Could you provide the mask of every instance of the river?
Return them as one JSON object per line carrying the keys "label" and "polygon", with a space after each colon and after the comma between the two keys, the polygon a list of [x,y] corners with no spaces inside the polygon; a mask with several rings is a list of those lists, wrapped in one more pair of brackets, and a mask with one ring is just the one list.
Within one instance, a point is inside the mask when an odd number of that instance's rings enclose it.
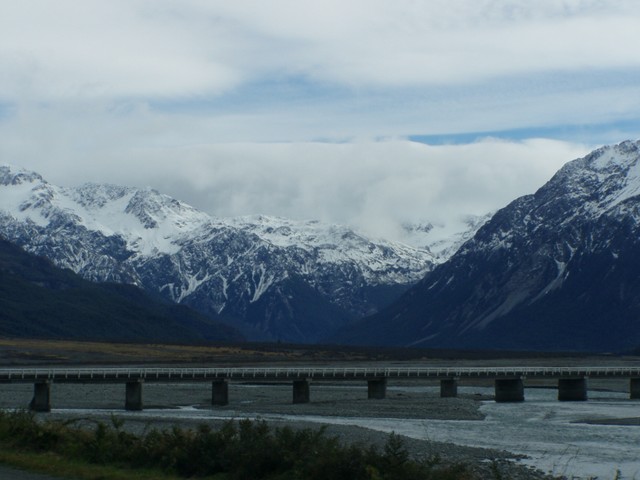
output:
{"label": "river", "polygon": [[[520,461],[552,474],[581,479],[597,478],[602,479],[640,479],[640,425],[620,425],[590,424],[585,421],[604,421],[640,418],[640,402],[628,400],[628,393],[607,391],[589,391],[589,402],[558,402],[556,389],[527,388],[526,401],[521,403],[496,403],[492,401],[482,401],[481,412],[487,417],[483,420],[450,420],[347,417],[339,416],[264,414],[254,415],[267,420],[288,420],[358,426],[385,432],[395,432],[412,438],[454,443],[459,445],[500,449],[528,456]],[[143,416],[151,418],[176,419],[220,419],[253,417],[248,411],[237,412],[233,410],[220,411],[185,406],[178,409],[146,409]],[[492,387],[459,387],[459,394],[493,394]],[[401,387],[401,390],[436,395],[436,387]],[[75,410],[65,410],[88,415],[92,413],[104,415],[105,410]],[[116,414],[123,417],[130,416],[139,418],[140,414],[116,410]]]}

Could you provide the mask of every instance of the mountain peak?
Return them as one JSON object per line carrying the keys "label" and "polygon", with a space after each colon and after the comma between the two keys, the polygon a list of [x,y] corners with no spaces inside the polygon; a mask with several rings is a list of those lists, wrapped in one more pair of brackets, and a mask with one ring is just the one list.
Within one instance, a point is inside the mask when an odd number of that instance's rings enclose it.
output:
{"label": "mountain peak", "polygon": [[39,183],[44,182],[44,178],[35,172],[9,164],[0,165],[0,185],[6,186],[11,185],[18,186],[16,185]]}
{"label": "mountain peak", "polygon": [[626,141],[616,145],[603,147],[596,150],[584,157],[567,163],[551,180],[536,193],[537,198],[545,198],[548,205],[562,205],[558,198],[564,198],[564,205],[573,205],[574,215],[587,215],[596,217],[618,207],[625,202],[640,195],[640,141]]}
{"label": "mountain peak", "polygon": [[608,170],[615,168],[627,168],[637,164],[640,156],[640,140],[636,141],[627,140],[616,145],[603,147],[595,151],[586,157],[587,165],[592,169],[597,171]]}
{"label": "mountain peak", "polygon": [[569,162],[548,182],[534,194],[521,197],[499,211],[448,261],[439,265],[402,298],[387,309],[345,330],[339,340],[354,343],[421,346],[425,347],[572,351],[622,351],[640,346],[640,286],[637,273],[640,269],[640,142],[624,142],[619,145],[601,148],[582,158]]}
{"label": "mountain peak", "polygon": [[130,187],[121,186],[110,184],[86,183],[78,187],[69,190],[69,193],[73,200],[74,200],[87,209],[98,209],[103,207],[109,203],[119,200],[128,195],[131,195],[134,189]]}
{"label": "mountain peak", "polygon": [[[50,258],[56,265],[68,268],[91,280],[133,283],[168,299],[191,306],[206,314],[223,314],[252,338],[308,342],[321,338],[340,324],[379,309],[423,277],[433,264],[428,251],[393,242],[370,238],[345,226],[264,216],[218,219],[153,189],[90,183],[75,188],[54,186],[35,176],[24,174],[20,185],[0,185],[0,232],[30,252]],[[5,168],[4,175],[14,177],[13,169]],[[31,177],[35,183],[25,183]]]}

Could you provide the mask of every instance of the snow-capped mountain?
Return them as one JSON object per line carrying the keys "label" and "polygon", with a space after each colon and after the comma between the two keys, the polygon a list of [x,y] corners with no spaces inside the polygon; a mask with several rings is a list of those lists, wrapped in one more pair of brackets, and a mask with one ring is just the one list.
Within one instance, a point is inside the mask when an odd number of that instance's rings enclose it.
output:
{"label": "snow-capped mountain", "polygon": [[429,251],[394,242],[370,239],[348,228],[311,222],[300,222],[263,216],[231,219],[214,218],[158,191],[112,185],[88,184],[75,188],[53,186],[36,173],[9,166],[0,166],[0,235],[34,253],[50,258],[56,265],[73,270],[87,279],[135,284],[177,302],[187,304],[202,312],[221,316],[252,338],[277,339],[306,342],[318,340],[350,320],[376,311],[423,277],[433,267],[433,258]]}
{"label": "snow-capped mountain", "polygon": [[448,261],[438,266],[398,301],[387,309],[343,331],[337,338],[346,343],[388,344],[439,347],[562,350],[619,351],[640,346],[640,187],[640,142],[628,141],[615,146],[602,147],[583,158],[568,163],[545,185],[534,194],[519,198],[497,213]]}
{"label": "snow-capped mountain", "polygon": [[493,213],[489,213],[481,216],[473,215],[465,215],[458,218],[451,218],[445,223],[441,222],[435,223],[429,222],[415,223],[406,223],[402,225],[401,241],[416,248],[424,249],[430,251],[434,257],[435,264],[443,263],[456,253],[459,248],[468,240],[492,217]]}

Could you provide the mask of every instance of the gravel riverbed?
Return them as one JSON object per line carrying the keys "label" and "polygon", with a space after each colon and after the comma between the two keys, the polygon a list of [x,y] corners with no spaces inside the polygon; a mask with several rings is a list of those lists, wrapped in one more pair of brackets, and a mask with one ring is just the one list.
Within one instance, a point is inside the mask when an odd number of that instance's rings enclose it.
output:
{"label": "gravel riverbed", "polygon": [[[366,383],[336,384],[319,382],[311,384],[311,403],[293,404],[291,384],[246,384],[233,382],[229,387],[229,405],[211,407],[210,383],[144,384],[144,410],[140,412],[126,412],[122,410],[124,402],[124,384],[94,384],[57,384],[52,386],[52,413],[40,414],[41,418],[59,419],[82,418],[109,422],[112,415],[121,417],[130,431],[141,432],[153,427],[161,428],[176,425],[189,428],[202,423],[220,425],[227,419],[264,418],[273,426],[289,425],[293,428],[321,428],[317,417],[378,418],[393,418],[414,419],[427,425],[430,419],[484,421],[480,409],[481,401],[489,399],[478,394],[462,395],[456,398],[440,398],[436,388],[418,390],[402,384],[389,386],[386,398],[381,400],[367,400]],[[416,459],[439,459],[444,463],[466,463],[478,479],[504,478],[528,480],[553,478],[519,463],[517,456],[501,450],[467,447],[454,444],[403,437],[407,450]],[[356,426],[325,423],[326,434],[338,437],[345,442],[382,447],[388,439],[387,433]],[[0,390],[0,408],[27,407],[33,392],[33,386],[28,384],[4,384]],[[185,408],[198,414],[184,416]],[[314,417],[314,421],[308,421],[308,417]]]}

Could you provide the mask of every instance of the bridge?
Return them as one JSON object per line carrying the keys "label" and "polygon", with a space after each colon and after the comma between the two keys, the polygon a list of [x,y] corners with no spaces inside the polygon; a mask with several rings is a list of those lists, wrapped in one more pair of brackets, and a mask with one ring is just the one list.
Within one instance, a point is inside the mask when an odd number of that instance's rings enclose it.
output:
{"label": "bridge", "polygon": [[212,382],[212,405],[227,405],[229,401],[228,381],[258,381],[291,382],[293,387],[292,403],[306,403],[310,401],[310,382],[356,380],[367,381],[368,399],[385,399],[387,383],[390,379],[439,380],[441,397],[457,397],[458,381],[462,379],[489,379],[495,382],[495,401],[500,402],[515,402],[524,401],[524,380],[529,379],[558,379],[558,401],[587,401],[588,378],[628,378],[630,399],[640,399],[640,367],[617,366],[575,367],[425,367],[411,366],[340,367],[298,367],[191,368],[104,367],[100,368],[0,368],[0,383],[34,383],[34,395],[29,408],[35,411],[46,412],[51,411],[51,386],[55,383],[125,383],[125,410],[143,410],[142,390],[145,382],[173,383],[184,382]]}

